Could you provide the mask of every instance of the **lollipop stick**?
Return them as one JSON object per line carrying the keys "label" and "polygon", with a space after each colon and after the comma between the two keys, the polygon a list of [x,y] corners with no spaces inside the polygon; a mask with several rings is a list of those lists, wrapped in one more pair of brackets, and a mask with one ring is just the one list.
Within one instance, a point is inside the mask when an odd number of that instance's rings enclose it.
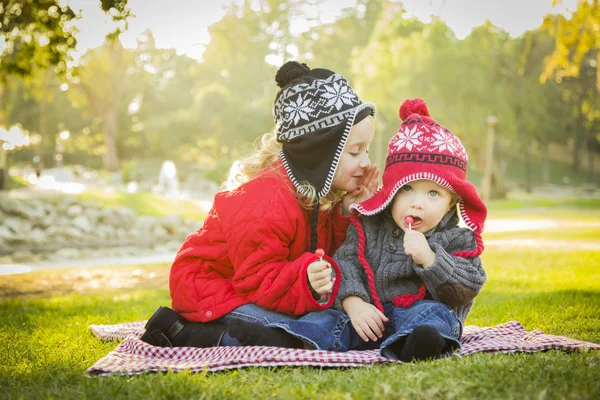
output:
{"label": "lollipop stick", "polygon": [[406,217],[405,218],[405,224],[408,225],[408,229],[411,230],[412,230],[412,223],[414,223],[414,218],[412,216],[408,216]]}

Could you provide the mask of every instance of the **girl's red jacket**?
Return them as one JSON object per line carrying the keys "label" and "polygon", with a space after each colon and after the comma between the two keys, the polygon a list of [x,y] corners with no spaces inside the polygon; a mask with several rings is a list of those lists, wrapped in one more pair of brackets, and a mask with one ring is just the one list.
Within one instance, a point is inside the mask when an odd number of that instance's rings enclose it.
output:
{"label": "girl's red jacket", "polygon": [[320,213],[318,227],[318,247],[325,250],[325,259],[331,264],[338,276],[330,300],[327,304],[320,304],[312,297],[307,280],[307,266],[318,258],[310,251],[311,212],[302,208],[295,195],[293,186],[281,164],[278,169],[267,171],[233,191],[216,193],[212,208],[204,222],[203,227],[188,237],[176,257],[170,272],[170,291],[173,309],[189,320],[204,322],[216,319],[247,303],[254,303],[266,309],[292,315],[298,315],[327,308],[333,303],[341,280],[340,269],[330,257],[343,242],[350,219],[341,215],[339,211],[339,204],[329,211]]}

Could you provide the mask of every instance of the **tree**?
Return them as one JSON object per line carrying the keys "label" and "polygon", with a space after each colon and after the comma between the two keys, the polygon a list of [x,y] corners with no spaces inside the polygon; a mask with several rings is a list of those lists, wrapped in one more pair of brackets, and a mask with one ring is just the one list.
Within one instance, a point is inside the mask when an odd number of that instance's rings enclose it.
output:
{"label": "tree", "polygon": [[[555,50],[547,59],[545,68],[541,76],[543,82],[552,76],[556,76],[559,81],[564,77],[575,77],[579,75],[582,64],[587,54],[593,50],[596,55],[596,88],[600,93],[600,70],[598,66],[600,62],[600,24],[600,0],[579,0],[577,6],[570,19],[563,16],[556,17],[549,15],[545,17],[542,29],[546,30],[555,40]],[[554,6],[562,0],[553,0]]]}
{"label": "tree", "polygon": [[[598,140],[591,131],[596,128],[600,119],[600,103],[597,98],[600,93],[600,28],[600,0],[579,0],[576,9],[569,19],[560,15],[555,17],[550,15],[546,17],[542,26],[555,40],[555,48],[552,54],[547,58],[544,70],[541,75],[542,82],[546,82],[549,78],[554,77],[559,83],[571,78],[579,82],[571,82],[571,89],[575,89],[568,97],[578,97],[579,103],[574,106],[576,116],[573,117],[581,123],[574,123],[573,134],[573,170],[579,169],[580,149],[582,145],[586,146],[589,154],[590,174],[590,181],[593,181],[594,161]],[[595,75],[595,93],[591,93],[587,88],[575,88],[588,80],[591,74]],[[559,3],[561,0],[554,0],[553,4]]]}
{"label": "tree", "polygon": [[106,170],[114,172],[118,171],[120,165],[118,147],[119,120],[118,115],[127,111],[132,100],[135,95],[131,89],[133,83],[130,77],[134,73],[132,52],[123,48],[118,40],[114,41],[106,41],[104,45],[86,52],[82,57],[80,66],[74,68],[70,76],[70,86],[77,91],[70,91],[74,102],[101,121],[105,150],[103,154],[103,165]]}
{"label": "tree", "polygon": [[[56,67],[58,73],[65,73],[67,68],[66,63],[69,59],[69,52],[77,46],[76,29],[71,23],[76,19],[80,18],[69,5],[63,5],[60,0],[5,0],[0,3],[0,37],[5,41],[5,47],[0,56],[0,78],[5,79],[7,75],[29,76],[33,74],[35,69],[45,70],[51,67]],[[100,8],[111,15],[115,22],[126,22],[131,15],[130,11],[127,7],[127,0],[100,0]],[[122,30],[118,27],[111,35],[115,39]]]}
{"label": "tree", "polygon": [[[69,53],[77,46],[76,29],[69,23],[78,17],[69,5],[63,5],[60,0],[5,0],[0,3],[0,37],[4,42],[4,47],[0,55],[0,96],[2,96],[7,77],[13,75],[24,77],[31,76],[38,70],[45,71],[50,68],[54,68],[56,73],[63,74],[67,72],[67,62],[70,58]],[[127,24],[127,19],[132,15],[127,7],[127,0],[100,0],[101,9],[110,14],[115,22]],[[7,190],[7,180],[8,168],[6,164],[6,154],[0,145],[0,190]],[[122,31],[120,27],[108,36],[114,40]],[[4,125],[2,114],[0,114],[0,126]]]}

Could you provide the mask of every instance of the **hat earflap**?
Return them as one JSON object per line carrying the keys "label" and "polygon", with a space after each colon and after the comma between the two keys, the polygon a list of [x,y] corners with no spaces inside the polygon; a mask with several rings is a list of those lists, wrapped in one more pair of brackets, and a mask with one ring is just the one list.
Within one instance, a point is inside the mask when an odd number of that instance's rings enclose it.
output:
{"label": "hat earflap", "polygon": [[466,180],[454,180],[451,184],[456,193],[460,195],[461,199],[459,203],[460,216],[468,227],[472,230],[476,243],[476,248],[472,250],[461,251],[453,254],[453,255],[466,258],[473,258],[478,256],[483,252],[484,248],[483,240],[481,235],[484,229],[484,225],[487,215],[487,208],[485,204],[479,196],[474,185]]}
{"label": "hat earflap", "polygon": [[350,213],[351,222],[356,228],[359,241],[358,246],[358,258],[366,274],[370,293],[374,303],[378,310],[384,312],[383,306],[379,298],[375,287],[374,274],[372,269],[367,260],[365,256],[365,244],[366,240],[364,230],[361,223],[358,219],[354,212]]}

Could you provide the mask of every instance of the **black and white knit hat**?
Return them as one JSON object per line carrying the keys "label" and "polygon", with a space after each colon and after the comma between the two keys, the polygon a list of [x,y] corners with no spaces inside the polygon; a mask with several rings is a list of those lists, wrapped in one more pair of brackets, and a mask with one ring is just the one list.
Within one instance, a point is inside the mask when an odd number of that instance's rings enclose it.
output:
{"label": "black and white knit hat", "polygon": [[315,189],[319,198],[323,197],[330,191],[333,178],[352,126],[369,115],[375,115],[375,106],[371,103],[363,103],[342,76],[326,69],[312,69],[295,61],[288,61],[278,71],[275,79],[281,89],[276,97],[274,105],[275,132],[277,139],[282,145],[280,156],[290,179],[299,192],[308,195],[300,184],[308,181]]}

